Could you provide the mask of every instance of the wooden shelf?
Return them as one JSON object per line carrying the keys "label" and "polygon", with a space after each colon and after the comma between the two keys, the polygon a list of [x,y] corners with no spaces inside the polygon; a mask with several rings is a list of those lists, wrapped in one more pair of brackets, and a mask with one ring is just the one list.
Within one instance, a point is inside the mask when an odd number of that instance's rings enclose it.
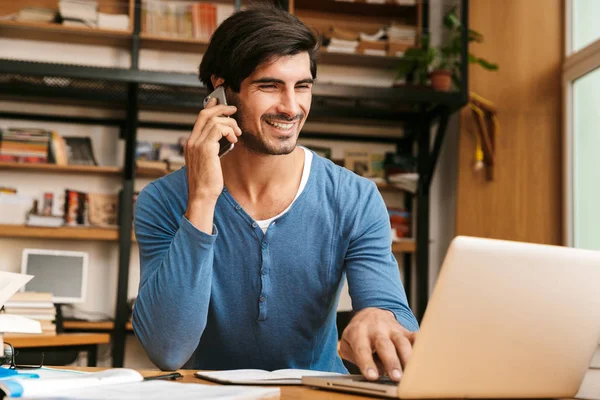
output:
{"label": "wooden shelf", "polygon": [[[56,228],[50,227],[35,227],[19,225],[0,225],[0,238],[29,238],[52,239],[85,240],[108,241],[118,241],[118,230],[114,228],[82,227],[60,227]],[[132,240],[135,241],[134,235],[132,233]]]}
{"label": "wooden shelf", "polygon": [[[92,331],[110,331],[114,329],[114,321],[88,321],[70,320],[66,320],[63,324],[65,329],[71,330]],[[127,321],[126,326],[126,331],[133,331],[132,323]]]}
{"label": "wooden shelf", "polygon": [[0,36],[10,38],[47,41],[111,46],[122,47],[127,47],[131,44],[132,30],[125,31],[66,26],[55,23],[39,23],[29,22],[4,20],[0,22]]}
{"label": "wooden shelf", "polygon": [[365,67],[383,69],[394,69],[398,67],[401,57],[379,56],[366,55],[362,54],[342,53],[329,52],[323,49],[319,54],[319,61],[325,64],[332,65],[341,65],[348,66],[346,65]]}
{"label": "wooden shelf", "polygon": [[140,35],[141,43],[141,47],[151,49],[170,51],[196,52],[198,51],[204,53],[208,45],[208,40],[190,38],[172,37],[154,35],[142,32]]}
{"label": "wooden shelf", "polygon": [[416,251],[416,243],[414,239],[402,239],[401,241],[392,243],[392,253],[415,253]]}
{"label": "wooden shelf", "polygon": [[106,333],[63,333],[52,336],[40,335],[34,335],[26,336],[15,334],[8,334],[3,337],[5,341],[13,345],[16,349],[23,348],[48,347],[75,346],[105,344],[110,343],[110,335]]}
{"label": "wooden shelf", "polygon": [[44,164],[30,164],[22,163],[0,162],[0,170],[31,171],[46,173],[90,174],[117,176],[121,174],[123,170],[119,167],[109,166],[68,165]]}

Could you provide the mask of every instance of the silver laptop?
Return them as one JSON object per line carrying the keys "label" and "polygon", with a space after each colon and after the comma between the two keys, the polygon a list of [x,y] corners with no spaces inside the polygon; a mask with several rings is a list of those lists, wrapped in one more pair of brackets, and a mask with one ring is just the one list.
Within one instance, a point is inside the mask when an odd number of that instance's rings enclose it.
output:
{"label": "silver laptop", "polygon": [[413,352],[399,384],[366,382],[361,376],[304,377],[302,383],[315,387],[396,398],[574,398],[582,382],[600,338],[600,252],[552,246],[458,236],[450,246],[415,342]]}

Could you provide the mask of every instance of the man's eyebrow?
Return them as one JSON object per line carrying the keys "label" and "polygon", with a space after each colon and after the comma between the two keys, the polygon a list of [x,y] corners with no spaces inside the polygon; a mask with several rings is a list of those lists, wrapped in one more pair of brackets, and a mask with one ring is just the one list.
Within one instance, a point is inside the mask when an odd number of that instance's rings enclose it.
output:
{"label": "man's eyebrow", "polygon": [[[283,80],[271,77],[265,77],[251,81],[251,84],[257,84],[274,83],[284,85],[285,83]],[[310,83],[310,84],[314,83],[314,79],[310,78],[306,78],[296,82],[296,85]]]}

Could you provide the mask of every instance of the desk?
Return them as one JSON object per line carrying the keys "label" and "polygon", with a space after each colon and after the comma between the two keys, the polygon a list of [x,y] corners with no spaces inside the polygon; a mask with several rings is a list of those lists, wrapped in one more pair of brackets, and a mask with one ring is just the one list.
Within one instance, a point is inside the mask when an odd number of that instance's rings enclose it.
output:
{"label": "desk", "polygon": [[59,350],[63,349],[66,350],[87,351],[87,362],[89,367],[96,366],[97,362],[97,349],[99,344],[106,344],[110,343],[110,335],[105,333],[95,333],[91,334],[79,333],[63,333],[52,336],[17,336],[5,335],[4,341],[10,343],[17,350],[22,353],[31,352],[46,352]]}
{"label": "desk", "polygon": [[[373,399],[375,398],[365,396],[346,394],[339,392],[328,391],[312,389],[304,386],[281,386],[281,400],[350,400]],[[185,377],[175,382],[192,383],[200,383],[204,384],[215,385],[215,383],[195,378],[194,373],[198,370],[177,370]],[[99,367],[94,368],[84,367],[67,367],[69,369],[92,372],[102,371],[106,368]],[[149,376],[163,374],[164,372],[157,370],[137,370],[144,376]]]}
{"label": "desk", "polygon": [[[303,386],[281,386],[281,400],[348,400],[375,399],[377,398],[354,394],[314,389]],[[596,370],[590,369],[586,376],[579,394],[583,393],[582,389],[586,388],[585,392],[594,394],[595,399],[600,393],[600,373],[592,374],[596,372],[600,372],[600,370]],[[194,377],[195,370],[177,370],[185,377],[177,382],[186,383],[200,383],[204,384],[215,385],[215,383],[199,379]],[[82,371],[95,372],[104,370],[107,368],[95,367],[67,367],[70,369]],[[137,370],[144,376],[149,376],[163,374],[164,372],[157,370]],[[565,400],[575,400],[573,399],[562,399]]]}
{"label": "desk", "polygon": [[[114,328],[114,321],[99,321],[95,322],[91,321],[75,320],[67,320],[69,319],[63,321],[63,326],[66,331],[112,331]],[[126,322],[126,332],[133,332],[132,322]]]}

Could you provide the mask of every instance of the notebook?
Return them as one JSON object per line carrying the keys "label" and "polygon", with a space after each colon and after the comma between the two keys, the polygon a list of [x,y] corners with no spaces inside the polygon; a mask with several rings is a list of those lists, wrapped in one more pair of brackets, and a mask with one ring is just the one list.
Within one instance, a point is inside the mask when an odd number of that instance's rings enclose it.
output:
{"label": "notebook", "polygon": [[256,399],[269,399],[280,398],[280,388],[232,387],[161,381],[144,381],[142,375],[134,370],[122,368],[123,369],[111,369],[94,373],[85,373],[44,378],[41,374],[39,379],[24,379],[12,378],[0,380],[0,389],[9,398],[29,399],[94,400],[135,400],[143,399],[152,400],[159,399],[180,400],[194,398],[227,400]]}
{"label": "notebook", "polygon": [[214,371],[210,372],[202,371],[196,372],[195,376],[202,379],[224,384],[270,385],[302,385],[302,376],[327,376],[336,375],[336,373],[319,371],[299,369],[284,369],[272,371],[253,369],[239,369],[235,370]]}

